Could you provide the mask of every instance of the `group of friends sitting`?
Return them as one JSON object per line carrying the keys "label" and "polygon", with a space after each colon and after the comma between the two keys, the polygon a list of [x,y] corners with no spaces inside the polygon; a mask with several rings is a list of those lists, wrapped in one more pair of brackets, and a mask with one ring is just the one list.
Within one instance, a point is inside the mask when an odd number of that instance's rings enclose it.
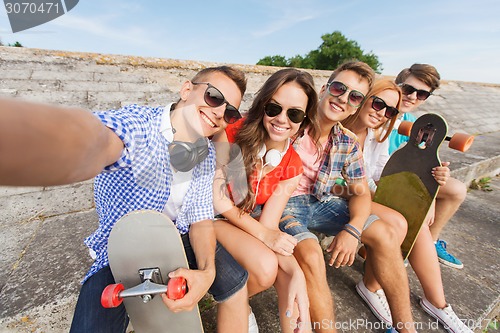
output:
{"label": "group of friends sitting", "polygon": [[[229,66],[205,68],[182,84],[177,101],[161,107],[130,105],[118,109],[92,113],[81,109],[36,104],[10,99],[0,100],[0,140],[5,154],[13,158],[0,160],[0,185],[55,185],[72,183],[95,177],[94,188],[100,227],[84,241],[95,259],[83,281],[70,332],[125,332],[128,321],[125,306],[105,310],[100,304],[101,291],[114,280],[108,261],[107,240],[115,222],[129,212],[146,209],[163,212],[175,223],[182,237],[190,267],[170,272],[169,277],[183,276],[188,282],[188,292],[183,299],[173,300],[161,296],[166,307],[173,312],[191,310],[208,291],[217,303],[217,332],[258,332],[257,321],[249,305],[249,298],[271,287],[276,289],[281,332],[336,332],[335,319],[334,301],[327,279],[327,270],[352,265],[361,249],[365,261],[363,277],[354,288],[376,317],[386,325],[388,332],[416,332],[410,302],[410,286],[400,246],[407,232],[407,222],[401,214],[372,200],[383,169],[391,154],[407,142],[408,138],[397,133],[399,122],[416,119],[412,113],[440,86],[440,75],[432,65],[416,64],[401,71],[395,79],[377,78],[372,68],[361,61],[350,61],[339,65],[317,92],[312,75],[307,71],[291,68],[280,69],[270,76],[257,92],[249,109],[240,113],[239,109],[247,84],[244,72]],[[432,174],[440,189],[408,259],[422,287],[420,306],[450,332],[472,332],[457,316],[445,298],[439,262],[460,269],[464,265],[446,250],[446,242],[439,238],[441,231],[465,199],[466,185],[450,176],[449,163],[445,162],[433,169]],[[334,236],[324,252],[318,240],[318,234]],[[189,155],[189,160],[177,160],[174,149]]]}

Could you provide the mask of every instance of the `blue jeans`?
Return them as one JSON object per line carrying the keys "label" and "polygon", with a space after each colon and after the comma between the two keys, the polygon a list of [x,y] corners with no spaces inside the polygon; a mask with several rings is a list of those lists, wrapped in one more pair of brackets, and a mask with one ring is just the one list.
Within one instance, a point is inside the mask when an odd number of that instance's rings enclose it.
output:
{"label": "blue jeans", "polygon": [[[221,244],[217,242],[215,257],[216,276],[214,281],[209,290],[209,292],[217,302],[222,302],[228,299],[244,287],[248,279],[248,272],[243,268],[237,262]],[[188,235],[187,234],[182,236],[188,262],[191,269],[197,269],[196,259],[190,243]]]}
{"label": "blue jeans", "polygon": [[[343,230],[345,224],[350,222],[349,206],[347,200],[336,196],[331,196],[326,199],[320,201],[314,195],[299,195],[290,198],[286,206],[282,215],[282,220],[279,225],[281,231],[285,232],[295,237],[299,242],[307,238],[318,239],[310,230],[332,236],[336,235]],[[374,221],[378,220],[377,215],[370,215],[363,226],[363,230],[366,230]]]}
{"label": "blue jeans", "polygon": [[[128,325],[129,320],[123,302],[119,307],[110,309],[102,307],[100,300],[102,292],[107,285],[115,283],[109,265],[100,270],[89,278],[82,286],[76,306],[70,331],[70,333],[124,333]],[[248,278],[248,274],[225,249],[221,244],[217,243],[215,256],[216,274],[215,280],[209,290],[216,301],[221,302],[225,301],[245,286]],[[197,269],[195,256],[190,243],[188,234],[184,234],[182,239],[190,269]]]}
{"label": "blue jeans", "polygon": [[280,222],[280,230],[294,236],[299,241],[310,238],[318,239],[310,230],[332,236],[338,234],[350,220],[348,205],[347,200],[337,197],[330,197],[322,202],[312,195],[299,195],[290,198],[286,206],[282,215],[283,221]]}
{"label": "blue jeans", "polygon": [[103,290],[107,285],[115,283],[109,265],[100,270],[89,278],[82,286],[75,310],[70,330],[70,333],[85,333],[89,332],[102,333],[125,333],[129,320],[123,303],[116,308],[104,308],[100,302],[100,296]]}

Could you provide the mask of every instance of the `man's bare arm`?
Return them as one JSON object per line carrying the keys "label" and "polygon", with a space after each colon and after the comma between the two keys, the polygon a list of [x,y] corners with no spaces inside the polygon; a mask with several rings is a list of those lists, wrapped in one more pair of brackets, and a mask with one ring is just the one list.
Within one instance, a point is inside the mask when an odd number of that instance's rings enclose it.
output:
{"label": "man's bare arm", "polygon": [[10,99],[0,99],[0,185],[35,186],[42,186],[66,184],[89,179],[101,172],[104,167],[113,163],[118,159],[123,149],[123,143],[116,134],[105,126],[94,116],[90,112],[76,108],[66,108],[49,105],[31,103]]}
{"label": "man's bare arm", "polygon": [[349,203],[350,223],[360,231],[362,231],[365,222],[369,216],[371,212],[371,194],[366,180],[365,180],[349,185],[349,190],[352,195],[350,196]]}
{"label": "man's bare arm", "polygon": [[182,299],[175,300],[168,299],[167,295],[162,293],[162,299],[165,305],[173,312],[188,311],[192,310],[206,293],[214,281],[216,272],[215,263],[215,254],[216,242],[215,233],[212,220],[204,220],[199,222],[195,223],[190,226],[189,237],[193,252],[195,253],[198,269],[196,270],[181,268],[169,273],[169,278],[179,277],[183,277],[187,280],[188,292]]}

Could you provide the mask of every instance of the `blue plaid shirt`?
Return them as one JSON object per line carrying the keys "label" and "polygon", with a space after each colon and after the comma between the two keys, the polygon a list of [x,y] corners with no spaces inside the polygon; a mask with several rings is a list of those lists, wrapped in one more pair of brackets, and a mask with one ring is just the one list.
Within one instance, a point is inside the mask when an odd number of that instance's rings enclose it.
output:
{"label": "blue plaid shirt", "polygon": [[[162,212],[170,195],[170,185],[172,181],[172,173],[168,148],[169,142],[163,135],[160,130],[162,116],[163,112],[169,112],[170,108],[129,105],[117,110],[112,110],[94,113],[103,124],[115,132],[124,143],[124,149],[120,158],[113,164],[105,168],[94,180],[94,193],[96,208],[99,218],[99,228],[85,240],[85,244],[96,253],[96,259],[85,277],[83,282],[103,267],[109,265],[107,249],[108,237],[115,222],[130,211],[147,209]],[[213,218],[213,206],[212,187],[215,168],[215,150],[212,143],[209,141],[209,156],[194,168],[191,184],[175,223],[181,235],[187,233],[191,224],[200,221]]]}
{"label": "blue plaid shirt", "polygon": [[[312,194],[320,200],[326,199],[332,195],[331,191],[335,183],[338,178],[343,178],[348,184],[354,182],[362,180],[365,178],[363,154],[358,141],[356,135],[351,132],[338,123],[332,129],[325,147]],[[296,145],[300,144],[300,138],[293,144]]]}

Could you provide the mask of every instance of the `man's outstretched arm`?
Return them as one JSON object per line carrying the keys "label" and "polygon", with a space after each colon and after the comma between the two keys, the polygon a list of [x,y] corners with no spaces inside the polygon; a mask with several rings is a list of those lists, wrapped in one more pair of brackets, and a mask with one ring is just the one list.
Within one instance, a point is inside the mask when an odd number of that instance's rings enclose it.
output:
{"label": "man's outstretched arm", "polygon": [[89,179],[97,175],[104,167],[117,161],[123,149],[123,144],[119,137],[106,127],[94,116],[90,112],[76,108],[66,108],[49,105],[32,103],[11,99],[0,99],[0,185],[33,186],[44,186],[66,184]]}

